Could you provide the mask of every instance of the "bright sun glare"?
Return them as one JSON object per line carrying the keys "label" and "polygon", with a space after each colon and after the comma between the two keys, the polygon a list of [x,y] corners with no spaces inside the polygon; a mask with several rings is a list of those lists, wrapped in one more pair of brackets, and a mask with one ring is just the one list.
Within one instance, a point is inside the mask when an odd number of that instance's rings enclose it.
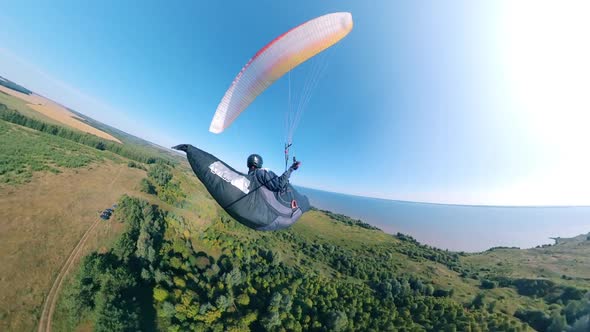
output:
{"label": "bright sun glare", "polygon": [[504,203],[564,205],[590,204],[590,156],[588,152],[590,112],[590,49],[588,34],[590,30],[590,1],[511,1],[505,2],[499,13],[497,25],[501,27],[497,39],[502,71],[502,79],[509,96],[510,120],[516,121],[522,137],[534,143],[530,148],[534,154],[540,156],[539,163],[528,177],[499,190]]}

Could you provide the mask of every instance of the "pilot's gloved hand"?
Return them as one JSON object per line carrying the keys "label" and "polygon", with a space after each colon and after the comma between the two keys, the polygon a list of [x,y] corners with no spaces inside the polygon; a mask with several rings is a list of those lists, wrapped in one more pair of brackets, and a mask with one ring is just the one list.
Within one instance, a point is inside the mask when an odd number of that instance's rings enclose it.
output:
{"label": "pilot's gloved hand", "polygon": [[301,162],[300,161],[296,161],[289,167],[293,170],[297,170],[301,164]]}

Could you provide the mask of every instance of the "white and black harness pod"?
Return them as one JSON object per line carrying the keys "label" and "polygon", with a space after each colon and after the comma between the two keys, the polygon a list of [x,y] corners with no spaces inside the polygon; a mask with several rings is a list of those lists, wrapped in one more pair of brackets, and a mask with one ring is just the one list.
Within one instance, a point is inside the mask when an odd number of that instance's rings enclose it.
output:
{"label": "white and black harness pod", "polygon": [[[307,212],[310,208],[309,199],[305,196],[300,194],[289,184],[283,192],[273,192],[268,189],[253,176],[246,175],[237,171],[211,154],[189,145],[186,151],[188,160],[194,172],[214,198],[227,213],[239,222],[252,229],[264,231],[279,230],[289,227],[299,219],[303,213]],[[292,208],[292,201],[296,202],[296,207]]]}

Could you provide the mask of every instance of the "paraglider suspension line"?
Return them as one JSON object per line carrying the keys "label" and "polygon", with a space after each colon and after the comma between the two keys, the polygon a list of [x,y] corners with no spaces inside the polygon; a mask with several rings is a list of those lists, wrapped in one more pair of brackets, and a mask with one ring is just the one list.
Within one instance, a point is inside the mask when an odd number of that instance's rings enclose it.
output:
{"label": "paraglider suspension line", "polygon": [[292,143],[285,143],[285,148],[284,152],[285,156],[285,172],[288,168],[289,154],[289,149],[292,145]]}

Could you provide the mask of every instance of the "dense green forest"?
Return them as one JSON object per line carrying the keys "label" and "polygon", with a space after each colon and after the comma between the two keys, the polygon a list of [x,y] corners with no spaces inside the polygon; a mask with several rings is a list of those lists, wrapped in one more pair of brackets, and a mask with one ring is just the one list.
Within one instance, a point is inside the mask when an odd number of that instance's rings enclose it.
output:
{"label": "dense green forest", "polygon": [[[105,254],[94,253],[85,259],[68,294],[66,303],[74,326],[85,313],[93,315],[96,331],[121,331],[140,328],[166,329],[170,331],[191,330],[233,331],[258,330],[328,330],[337,331],[354,330],[379,331],[399,329],[455,330],[522,330],[522,323],[503,314],[475,308],[467,310],[447,297],[449,292],[440,292],[426,281],[419,278],[390,271],[373,260],[362,264],[364,278],[352,281],[346,277],[358,274],[342,268],[342,278],[330,279],[296,265],[285,264],[281,259],[281,254],[268,244],[284,242],[289,245],[307,248],[306,242],[292,232],[269,233],[246,240],[232,234],[239,226],[226,216],[219,219],[200,236],[203,243],[218,243],[223,253],[217,259],[205,250],[197,250],[185,235],[185,222],[138,199],[122,197],[116,217],[127,225],[127,229],[113,248]],[[345,267],[364,256],[330,247],[327,251],[337,258],[331,265]],[[137,299],[153,298],[153,308]]]}
{"label": "dense green forest", "polygon": [[[120,201],[115,218],[126,225],[126,230],[112,249],[86,257],[63,301],[72,327],[87,319],[93,320],[95,331],[156,330],[179,331],[246,331],[251,330],[284,331],[524,331],[531,327],[539,331],[586,331],[590,304],[586,291],[572,287],[564,287],[548,281],[500,278],[481,280],[481,292],[468,303],[457,302],[453,297],[453,289],[438,287],[422,276],[401,270],[391,257],[402,252],[411,259],[427,262],[439,262],[463,273],[472,273],[458,260],[458,255],[419,244],[409,236],[398,234],[399,245],[368,245],[359,249],[311,240],[304,233],[293,230],[268,233],[250,231],[223,214],[198,235],[192,234],[190,223],[140,199],[124,196]],[[520,295],[542,298],[553,306],[551,311],[520,309],[512,316],[495,309],[494,304],[485,302],[485,291],[497,287],[514,288]],[[332,219],[350,228],[363,229],[363,224],[355,225],[345,216],[331,214]],[[329,267],[333,272],[329,276],[313,267],[318,263]]]}

